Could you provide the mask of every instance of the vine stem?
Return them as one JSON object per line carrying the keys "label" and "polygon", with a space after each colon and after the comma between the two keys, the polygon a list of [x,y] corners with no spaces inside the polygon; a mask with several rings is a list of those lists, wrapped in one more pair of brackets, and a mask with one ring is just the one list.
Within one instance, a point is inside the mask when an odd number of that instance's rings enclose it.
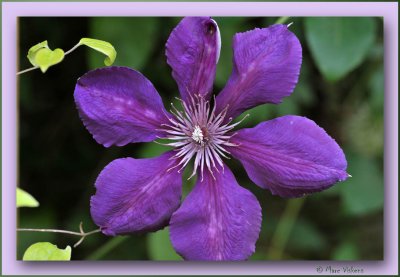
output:
{"label": "vine stem", "polygon": [[68,231],[68,230],[48,229],[44,229],[24,228],[17,228],[17,231],[36,232],[47,232],[60,233],[78,236],[82,237],[81,238],[78,242],[74,244],[74,248],[81,244],[86,237],[93,234],[98,233],[102,230],[98,229],[88,232],[84,232],[82,226],[82,221],[79,226],[80,232]]}
{"label": "vine stem", "polygon": [[35,66],[30,68],[17,72],[16,76],[17,75],[21,75],[22,74],[36,69],[40,67],[37,66]]}
{"label": "vine stem", "polygon": [[283,254],[288,240],[292,231],[292,229],[297,219],[299,212],[304,204],[305,198],[300,198],[294,199],[289,200],[281,217],[279,221],[274,234],[271,241],[271,246],[267,254],[267,258],[271,260],[273,259],[277,260],[281,258]]}
{"label": "vine stem", "polygon": [[[33,66],[33,67],[17,72],[16,75],[20,75],[27,72],[40,68],[37,66]],[[74,50],[80,46],[79,42],[78,44],[77,44],[69,50],[64,53],[64,57],[65,56],[69,54],[74,51]]]}
{"label": "vine stem", "polygon": [[283,24],[291,17],[287,16],[283,16],[279,18],[278,19],[275,23],[276,24]]}
{"label": "vine stem", "polygon": [[64,53],[64,57],[65,56],[69,54],[74,51],[74,50],[80,46],[79,42],[78,44],[77,44],[72,48]]}

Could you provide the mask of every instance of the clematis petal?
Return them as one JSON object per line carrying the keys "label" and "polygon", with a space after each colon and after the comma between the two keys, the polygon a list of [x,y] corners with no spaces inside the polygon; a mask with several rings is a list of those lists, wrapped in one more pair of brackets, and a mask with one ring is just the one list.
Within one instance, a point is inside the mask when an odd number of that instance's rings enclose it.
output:
{"label": "clematis petal", "polygon": [[224,172],[216,173],[214,180],[209,171],[205,171],[203,181],[198,180],[196,186],[184,201],[182,205],[173,215],[170,222],[170,235],[173,246],[177,252],[187,260],[246,260],[255,250],[255,244],[259,235],[261,223],[261,208],[256,198],[252,193],[238,185],[233,174],[228,167],[224,166]]}
{"label": "clematis petal", "polygon": [[225,87],[216,98],[217,112],[221,111],[229,104],[229,108],[226,117],[236,117],[246,110],[265,103],[280,103],[284,97],[289,96],[292,92],[298,80],[302,58],[302,51],[300,43],[296,36],[288,30],[286,25],[279,24],[267,28],[259,29],[257,28],[251,31],[236,34],[233,39],[233,51],[234,55],[233,60],[234,64],[232,73]]}
{"label": "clematis petal", "polygon": [[191,96],[198,94],[202,95],[208,100],[212,91],[213,82],[215,78],[216,67],[219,57],[221,43],[219,29],[216,22],[209,17],[185,17],[172,32],[166,44],[166,50],[167,62],[172,68],[172,75],[177,82],[182,99],[187,102],[189,101]]}
{"label": "clematis petal", "polygon": [[157,135],[161,135],[161,132],[157,130],[162,123],[168,123],[167,116],[171,116],[165,110],[160,96],[149,80],[146,79],[143,75],[136,71],[126,67],[107,67],[94,70],[89,72],[78,79],[74,94],[75,100],[81,119],[88,130],[97,142],[107,147],[114,145],[121,146],[135,142],[146,142],[155,140]]}
{"label": "clematis petal", "polygon": [[251,180],[260,187],[269,189],[272,193],[285,197],[299,197],[309,193],[316,192],[329,188],[338,181],[343,181],[349,176],[346,172],[347,164],[343,151],[334,140],[321,128],[314,122],[304,117],[294,116],[284,116],[260,124],[253,128],[243,129],[231,138],[231,142],[240,146],[227,148],[235,158],[241,161]]}
{"label": "clematis petal", "polygon": [[104,234],[113,236],[116,235],[132,233],[139,233],[158,230],[167,225],[172,214],[179,206],[181,194],[181,174],[174,170],[167,170],[172,167],[176,160],[169,160],[172,154],[168,152],[158,157],[143,159],[124,158],[115,160],[105,167],[96,180],[96,193],[91,199],[91,214],[94,221],[101,229]]}

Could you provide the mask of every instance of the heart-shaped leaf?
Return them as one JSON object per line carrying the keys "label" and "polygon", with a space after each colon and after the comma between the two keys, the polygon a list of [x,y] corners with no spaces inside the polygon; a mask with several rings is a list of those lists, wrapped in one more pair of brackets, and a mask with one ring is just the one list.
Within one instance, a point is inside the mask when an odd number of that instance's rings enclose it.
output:
{"label": "heart-shaped leaf", "polygon": [[60,249],[55,245],[48,242],[39,242],[30,246],[25,252],[23,258],[24,261],[66,261],[71,259],[71,248],[72,247],[68,246],[64,249]]}
{"label": "heart-shaped leaf", "polygon": [[28,50],[28,54],[27,57],[31,64],[35,66],[37,66],[37,64],[35,60],[36,54],[37,54],[39,50],[46,48],[49,49],[47,41],[43,41],[33,46]]}
{"label": "heart-shaped leaf", "polygon": [[103,63],[107,66],[111,66],[114,62],[117,54],[115,48],[109,43],[105,41],[95,39],[87,38],[82,38],[79,43],[79,45],[85,45],[93,49],[102,53],[107,56]]}
{"label": "heart-shaped leaf", "polygon": [[38,50],[36,54],[34,59],[37,66],[39,66],[42,72],[45,73],[50,66],[60,63],[63,60],[64,56],[64,52],[63,50],[58,48],[54,50],[52,50],[48,48],[43,48]]}
{"label": "heart-shaped leaf", "polygon": [[39,205],[38,201],[35,198],[25,191],[19,188],[17,188],[16,191],[16,204],[17,208],[22,207],[38,207]]}
{"label": "heart-shaped leaf", "polygon": [[305,19],[305,31],[306,39],[316,64],[321,72],[327,80],[334,81],[338,80],[343,77],[349,72],[361,64],[374,42],[376,35],[376,19],[364,17],[311,17]]}

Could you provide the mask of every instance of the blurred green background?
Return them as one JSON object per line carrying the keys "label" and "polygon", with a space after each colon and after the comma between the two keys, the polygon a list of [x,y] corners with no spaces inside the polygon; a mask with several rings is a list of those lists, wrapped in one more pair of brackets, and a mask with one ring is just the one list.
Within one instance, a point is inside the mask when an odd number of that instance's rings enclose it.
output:
{"label": "blurred green background", "polygon": [[[327,131],[343,147],[348,163],[348,171],[353,177],[326,191],[300,199],[289,200],[274,196],[252,184],[238,161],[227,161],[240,184],[253,192],[263,208],[262,230],[252,260],[383,260],[383,210],[384,196],[383,173],[383,113],[384,105],[383,38],[383,18],[289,18],[286,23],[293,22],[290,28],[300,40],[303,48],[303,60],[299,82],[293,94],[280,105],[262,105],[250,111],[251,116],[240,126],[254,126],[260,122],[287,114],[307,116]],[[64,58],[63,62],[51,68],[44,74],[37,70],[19,76],[19,185],[38,199],[41,205],[37,208],[19,208],[18,213],[18,227],[63,229],[77,231],[81,220],[86,231],[96,229],[89,212],[89,198],[95,192],[94,181],[105,165],[119,157],[151,157],[163,152],[167,149],[152,143],[106,148],[96,143],[79,119],[73,97],[76,80],[87,71],[103,65],[104,56],[87,48],[81,47]],[[125,18],[93,18],[57,17],[47,18],[21,17],[19,21],[19,70],[31,67],[25,56],[29,48],[39,42],[47,40],[51,48],[71,49],[83,36],[104,40],[113,44],[118,53],[115,65],[129,66],[142,72],[154,85],[160,93],[167,108],[178,91],[165,57],[165,41],[181,18],[157,18],[147,17]],[[90,235],[78,248],[72,250],[72,260],[181,260],[171,247],[167,228],[159,232],[138,236],[109,238],[101,234]],[[279,18],[216,17],[221,32],[222,46],[214,89],[217,94],[223,87],[230,74],[232,66],[231,40],[234,33],[274,24]],[[49,241],[63,248],[76,242],[79,238],[67,235],[48,233],[19,232],[18,237],[18,260],[30,244],[40,241]],[[184,195],[188,193],[194,184],[184,182]]]}

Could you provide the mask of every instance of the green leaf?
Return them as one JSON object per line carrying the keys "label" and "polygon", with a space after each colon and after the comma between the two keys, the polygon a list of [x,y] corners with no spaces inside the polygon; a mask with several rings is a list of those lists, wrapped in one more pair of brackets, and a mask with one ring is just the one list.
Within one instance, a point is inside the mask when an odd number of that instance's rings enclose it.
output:
{"label": "green leaf", "polygon": [[27,57],[30,62],[32,65],[40,67],[41,71],[45,73],[49,67],[56,64],[61,62],[63,60],[64,56],[64,52],[63,50],[58,48],[54,50],[51,50],[48,46],[47,40],[37,44],[32,47],[28,50],[28,53]]}
{"label": "green leaf", "polygon": [[28,50],[28,54],[27,57],[31,64],[35,66],[37,66],[37,64],[35,60],[36,55],[39,50],[44,49],[49,49],[47,41],[43,41],[33,46]]}
{"label": "green leaf", "polygon": [[[137,153],[138,157],[143,158],[144,158],[156,157],[164,153],[173,149],[172,147],[161,145],[154,142],[150,142],[143,145],[139,148]],[[160,140],[159,138],[158,142],[163,143],[167,143],[171,141],[165,140]]]}
{"label": "green leaf", "polygon": [[115,48],[108,42],[100,40],[88,38],[82,38],[79,42],[78,46],[79,45],[85,45],[93,49],[102,53],[107,56],[105,60],[104,59],[104,63],[107,67],[113,64],[116,58],[117,53],[116,52]]}
{"label": "green leaf", "polygon": [[357,248],[355,244],[351,242],[345,242],[341,244],[333,251],[332,258],[334,260],[359,260],[360,258]]}
{"label": "green leaf", "polygon": [[340,186],[344,209],[347,214],[360,216],[383,209],[384,197],[383,175],[376,161],[372,159],[368,159],[358,155],[352,154],[347,152],[346,155],[348,163],[348,172],[353,176],[349,178],[342,184]]}
{"label": "green leaf", "polygon": [[25,191],[19,188],[17,188],[16,191],[16,202],[17,208],[22,207],[38,207],[39,205],[39,203],[35,198]]}
{"label": "green leaf", "polygon": [[169,236],[168,228],[161,230],[154,233],[149,233],[147,241],[147,246],[150,258],[154,260],[183,260],[174,250],[170,241]]}
{"label": "green leaf", "polygon": [[313,17],[305,19],[305,31],[306,39],[317,66],[327,80],[332,81],[337,81],[361,64],[367,55],[375,40],[376,32],[376,22],[374,18],[358,17]]}
{"label": "green leaf", "polygon": [[328,245],[326,239],[314,225],[310,222],[302,219],[298,219],[292,229],[290,238],[287,245],[291,248],[300,250],[305,251],[309,251],[320,252],[325,249]]}
{"label": "green leaf", "polygon": [[[159,34],[160,28],[158,28],[158,18],[138,17],[96,17],[90,19],[90,36],[98,38],[105,41],[109,41],[118,46],[118,56],[115,61],[115,65],[124,66],[128,66],[139,70],[147,61],[156,45],[157,35]],[[91,52],[89,55],[89,61],[90,67],[96,68],[101,66],[98,60],[97,54]]]}
{"label": "green leaf", "polygon": [[[249,128],[253,127],[259,123],[263,121],[265,121],[272,118],[273,116],[271,105],[265,104],[263,104],[246,111],[246,115],[247,114],[251,115],[238,126],[241,128]],[[233,122],[237,122],[241,120],[243,118],[243,114],[242,116],[236,118]]]}
{"label": "green leaf", "polygon": [[294,95],[291,97],[289,97],[283,101],[280,105],[275,105],[277,106],[271,108],[274,109],[277,111],[278,116],[290,115],[295,114],[299,114],[301,113],[299,109],[300,108],[297,101],[295,96]]}
{"label": "green leaf", "polygon": [[54,50],[46,49],[48,48],[44,48],[37,51],[35,58],[35,62],[39,67],[44,74],[50,66],[60,63],[63,60],[64,56],[64,52],[63,50],[58,48]]}
{"label": "green leaf", "polygon": [[30,246],[25,252],[23,258],[24,261],[66,261],[71,259],[71,248],[72,247],[68,246],[64,249],[60,249],[55,245],[48,242],[39,242]]}

